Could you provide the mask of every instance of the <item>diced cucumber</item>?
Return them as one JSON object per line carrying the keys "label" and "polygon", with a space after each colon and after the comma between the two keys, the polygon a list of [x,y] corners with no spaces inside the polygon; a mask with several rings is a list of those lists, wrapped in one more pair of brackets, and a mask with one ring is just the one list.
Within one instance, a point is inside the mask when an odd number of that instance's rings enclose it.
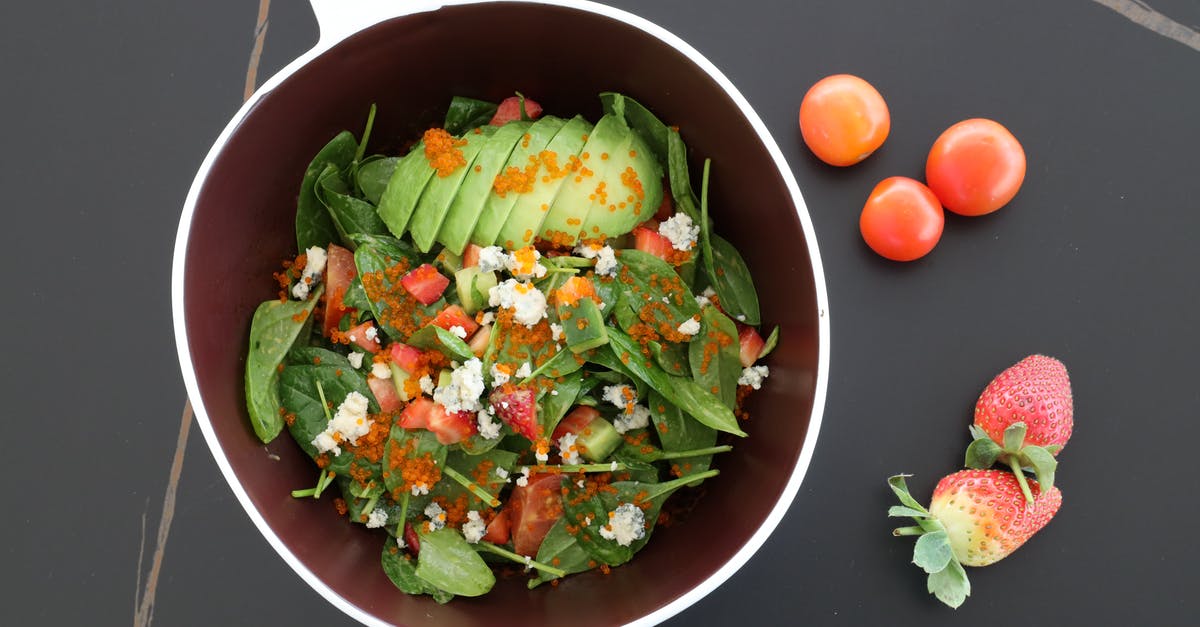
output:
{"label": "diced cucumber", "polygon": [[602,313],[594,301],[589,298],[582,298],[574,305],[562,303],[557,304],[557,312],[562,324],[566,342],[571,351],[578,354],[608,343],[609,340]]}
{"label": "diced cucumber", "polygon": [[581,433],[577,434],[576,442],[585,458],[593,462],[599,462],[604,460],[624,442],[623,438],[613,425],[603,418],[597,417],[588,424]]}

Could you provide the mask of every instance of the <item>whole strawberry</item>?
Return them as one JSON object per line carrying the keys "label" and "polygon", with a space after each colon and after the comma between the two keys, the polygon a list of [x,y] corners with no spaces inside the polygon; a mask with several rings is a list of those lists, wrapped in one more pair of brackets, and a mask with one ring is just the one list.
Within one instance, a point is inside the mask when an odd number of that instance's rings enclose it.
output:
{"label": "whole strawberry", "polygon": [[937,484],[928,510],[921,506],[908,491],[903,474],[889,478],[889,485],[904,505],[889,508],[889,516],[914,518],[918,525],[896,529],[894,535],[919,535],[912,560],[928,574],[928,591],[949,606],[957,608],[970,593],[970,585],[963,566],[979,567],[994,563],[1008,556],[1048,523],[1058,510],[1063,499],[1058,488],[1043,489],[1035,480],[1027,483],[1034,500],[1026,502],[1021,484],[1013,474],[999,470],[963,470],[945,477]]}
{"label": "whole strawberry", "polygon": [[998,461],[1010,467],[1021,484],[1028,502],[1032,502],[1033,496],[1024,482],[1023,467],[1032,468],[1045,489],[1052,487],[1057,464],[1055,457],[1068,441],[1073,430],[1073,402],[1069,377],[1065,366],[1057,359],[1041,355],[1031,355],[1012,366],[993,379],[981,394],[976,404],[974,424],[971,430],[975,440],[967,450],[965,465],[970,468],[988,468]]}

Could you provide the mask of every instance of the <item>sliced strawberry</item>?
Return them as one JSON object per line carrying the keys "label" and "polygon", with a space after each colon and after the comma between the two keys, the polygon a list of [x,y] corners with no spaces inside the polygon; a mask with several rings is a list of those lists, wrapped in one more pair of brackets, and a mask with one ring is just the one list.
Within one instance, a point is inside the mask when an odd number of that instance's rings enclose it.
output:
{"label": "sliced strawberry", "polygon": [[[500,126],[509,122],[522,119],[520,97],[513,96],[505,99],[500,103],[497,110],[489,124],[495,126]],[[530,119],[536,119],[542,114],[542,109],[541,105],[529,98],[524,98],[525,115]]]}
{"label": "sliced strawberry", "polygon": [[479,325],[475,322],[474,318],[470,316],[458,305],[449,305],[438,313],[430,323],[448,331],[449,331],[455,326],[461,327],[466,332],[466,336],[469,337],[478,329]]}
{"label": "sliced strawberry", "polygon": [[755,328],[747,325],[738,324],[739,330],[738,336],[740,348],[740,360],[743,367],[750,367],[756,362],[764,346],[765,342]]}
{"label": "sliced strawberry", "polygon": [[390,379],[380,379],[373,376],[368,376],[368,385],[380,407],[383,412],[393,412],[399,410],[403,404],[393,383]]}
{"label": "sliced strawberry", "polygon": [[531,475],[526,486],[518,486],[514,488],[510,501],[512,508],[512,536],[514,551],[522,555],[535,556],[546,535],[550,529],[563,515],[561,490],[562,474]]}
{"label": "sliced strawberry", "polygon": [[435,411],[437,407],[435,403],[430,399],[426,397],[417,397],[410,402],[404,409],[400,416],[399,424],[406,429],[422,429],[427,428],[430,423],[430,417]]}
{"label": "sliced strawberry", "polygon": [[485,353],[490,342],[492,328],[491,324],[480,328],[477,332],[470,336],[468,345],[476,357],[482,358]]}
{"label": "sliced strawberry", "polygon": [[537,419],[536,392],[531,388],[507,384],[491,392],[490,401],[493,409],[498,417],[516,432],[533,441],[537,440],[539,427]]}
{"label": "sliced strawberry", "polygon": [[495,544],[502,545],[509,543],[511,532],[511,516],[510,511],[511,507],[504,507],[492,520],[487,526],[485,535],[482,540]]}
{"label": "sliced strawberry", "polygon": [[479,266],[479,258],[482,247],[472,243],[468,245],[463,254],[463,268]]}
{"label": "sliced strawberry", "polygon": [[657,231],[657,224],[652,221],[642,224],[632,231],[635,238],[635,249],[654,255],[667,262],[674,249],[670,241]]}
{"label": "sliced strawberry", "polygon": [[396,341],[389,346],[390,360],[407,373],[413,374],[417,372],[421,366],[422,352],[418,349]]}
{"label": "sliced strawberry", "polygon": [[447,445],[457,443],[469,437],[477,431],[475,412],[465,411],[451,413],[446,411],[444,407],[436,405],[429,415],[427,429],[435,434],[440,444]]}
{"label": "sliced strawberry", "polygon": [[420,542],[419,537],[411,523],[406,521],[404,527],[403,535],[407,550],[414,556],[418,555],[420,551]]}
{"label": "sliced strawberry", "polygon": [[663,196],[662,201],[654,216],[655,220],[665,221],[674,215],[673,201],[669,189],[669,184],[664,180],[663,191]]}
{"label": "sliced strawberry", "polygon": [[590,298],[597,301],[599,298],[595,290],[594,284],[587,277],[572,276],[558,289],[554,292],[554,302],[569,305],[575,305],[581,298]]}
{"label": "sliced strawberry", "polygon": [[372,353],[377,353],[381,350],[382,346],[378,336],[378,332],[373,322],[369,321],[350,328],[346,333],[348,339],[360,347]]}
{"label": "sliced strawberry", "polygon": [[599,416],[599,411],[593,407],[585,405],[579,405],[562,419],[556,427],[552,435],[552,439],[557,441],[565,435],[569,433],[578,435],[584,432],[587,427]]}
{"label": "sliced strawberry", "polygon": [[402,286],[417,300],[423,304],[428,305],[437,301],[451,281],[444,276],[431,264],[424,264],[404,275],[401,279]]}
{"label": "sliced strawberry", "polygon": [[326,303],[322,329],[324,335],[329,338],[333,331],[337,330],[342,317],[348,312],[354,310],[344,307],[343,298],[351,282],[356,275],[356,268],[352,252],[338,245],[330,244],[327,250],[327,261],[325,275],[326,288],[325,295]]}

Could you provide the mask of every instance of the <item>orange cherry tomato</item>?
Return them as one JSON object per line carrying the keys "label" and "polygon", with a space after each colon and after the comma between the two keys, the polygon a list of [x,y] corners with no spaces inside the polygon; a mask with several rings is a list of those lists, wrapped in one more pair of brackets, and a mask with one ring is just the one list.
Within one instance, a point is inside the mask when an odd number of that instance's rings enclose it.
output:
{"label": "orange cherry tomato", "polygon": [[995,211],[1011,201],[1021,187],[1026,171],[1026,159],[1022,146],[1006,127],[990,119],[969,119],[953,125],[938,137],[929,154],[926,166],[926,182],[946,209],[962,215],[973,216],[983,215]]}
{"label": "orange cherry tomato", "polygon": [[882,96],[870,83],[854,75],[840,74],[826,77],[812,86],[803,98],[799,112],[799,123],[804,141],[817,157],[828,164],[836,166],[849,166],[862,161],[882,145],[890,132],[890,113]]}
{"label": "orange cherry tomato", "polygon": [[880,182],[871,193],[863,209],[860,219],[860,230],[865,241],[872,250],[885,258],[896,261],[912,261],[929,253],[937,244],[943,231],[944,217],[941,205],[932,191],[920,182],[906,177],[891,177]]}

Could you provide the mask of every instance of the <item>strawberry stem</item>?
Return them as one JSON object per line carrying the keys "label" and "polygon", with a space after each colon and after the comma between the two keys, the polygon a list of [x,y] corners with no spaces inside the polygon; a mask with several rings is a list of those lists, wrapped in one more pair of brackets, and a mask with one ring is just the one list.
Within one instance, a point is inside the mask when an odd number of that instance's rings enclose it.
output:
{"label": "strawberry stem", "polygon": [[1008,462],[1017,480],[1026,499],[1027,503],[1032,504],[1034,500],[1023,471],[1016,456],[1008,456]]}
{"label": "strawberry stem", "polygon": [[924,534],[926,530],[919,526],[911,526],[909,527],[904,527],[898,528],[893,531],[893,535],[898,537],[901,536],[918,536]]}

